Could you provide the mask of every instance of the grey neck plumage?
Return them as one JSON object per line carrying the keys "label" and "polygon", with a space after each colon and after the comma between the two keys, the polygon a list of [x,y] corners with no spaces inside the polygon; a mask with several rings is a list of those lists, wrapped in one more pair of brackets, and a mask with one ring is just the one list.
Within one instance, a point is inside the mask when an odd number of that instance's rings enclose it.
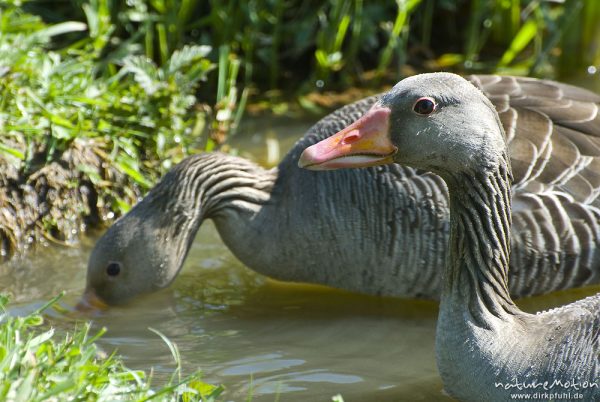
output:
{"label": "grey neck plumage", "polygon": [[[473,401],[487,400],[491,401],[510,400],[513,390],[498,385],[524,381],[528,384],[559,381],[600,382],[600,368],[598,334],[600,323],[597,312],[600,305],[600,298],[595,296],[555,309],[533,315],[523,312],[512,302],[507,288],[508,260],[510,252],[510,172],[504,154],[497,167],[477,174],[444,175],[450,195],[450,234],[448,259],[444,274],[440,310],[436,331],[436,358],[439,371],[446,391],[458,400]],[[581,389],[584,400],[598,400],[599,392],[597,388]],[[534,395],[540,388],[527,388],[519,392]]]}
{"label": "grey neck plumage", "polygon": [[261,168],[255,164],[244,159],[219,153],[210,153],[189,157],[173,168],[149,194],[143,202],[148,203],[150,211],[157,208],[169,212],[154,215],[165,221],[157,223],[162,227],[169,228],[171,233],[165,235],[178,247],[177,254],[181,256],[181,264],[195,237],[200,225],[206,217],[217,218],[229,208],[249,214],[255,213],[270,199],[275,173]]}
{"label": "grey neck plumage", "polygon": [[451,305],[455,308],[466,308],[474,323],[479,326],[487,327],[487,320],[492,316],[503,319],[507,314],[518,314],[518,310],[510,298],[507,284],[510,250],[511,200],[510,186],[512,179],[506,154],[502,154],[501,160],[493,169],[473,174],[449,174],[444,177],[448,185],[451,215],[451,225],[448,260],[443,281],[442,303]]}

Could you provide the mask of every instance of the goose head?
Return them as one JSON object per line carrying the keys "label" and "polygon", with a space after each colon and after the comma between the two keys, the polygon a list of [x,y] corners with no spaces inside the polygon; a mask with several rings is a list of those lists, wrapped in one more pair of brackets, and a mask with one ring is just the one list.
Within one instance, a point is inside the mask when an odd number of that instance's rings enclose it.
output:
{"label": "goose head", "polygon": [[205,219],[232,216],[238,235],[240,226],[246,231],[249,225],[236,224],[236,219],[247,219],[252,216],[270,199],[272,186],[276,176],[273,171],[263,169],[245,159],[216,152],[198,154],[186,158],[170,170],[142,200],[111,226],[97,242],[89,258],[86,288],[81,306],[84,310],[86,305],[99,306],[125,303],[136,296],[153,292],[166,287],[174,280],[180,271],[199,228]]}
{"label": "goose head", "polygon": [[111,305],[122,304],[127,302],[138,295],[151,293],[168,286],[176,277],[182,266],[196,230],[186,228],[189,222],[176,219],[180,215],[173,212],[173,206],[156,196],[157,192],[153,191],[127,214],[114,223],[97,242],[89,257],[87,272],[86,287],[80,306],[83,310],[88,307],[101,308]]}
{"label": "goose head", "polygon": [[445,178],[450,173],[479,171],[484,167],[494,168],[500,153],[504,152],[505,142],[502,126],[493,106],[487,97],[470,83],[458,75],[447,73],[430,73],[418,75],[404,79],[383,95],[363,117],[336,134],[304,150],[299,160],[299,166],[307,169],[318,170],[371,166],[395,162],[431,171]]}

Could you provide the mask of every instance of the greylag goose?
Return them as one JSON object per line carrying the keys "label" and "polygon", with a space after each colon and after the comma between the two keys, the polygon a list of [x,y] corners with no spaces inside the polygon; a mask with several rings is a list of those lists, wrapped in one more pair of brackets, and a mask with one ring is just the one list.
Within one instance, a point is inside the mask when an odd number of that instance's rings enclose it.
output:
{"label": "greylag goose", "polygon": [[508,290],[511,225],[511,185],[513,181],[502,122],[490,100],[463,78],[450,73],[432,73],[407,78],[381,97],[362,118],[337,134],[305,150],[299,161],[300,166],[318,170],[345,167],[359,167],[395,162],[434,172],[446,182],[449,194],[450,232],[448,256],[443,276],[441,301],[436,334],[436,359],[446,392],[459,399],[467,401],[510,401],[515,394],[527,394],[534,399],[561,399],[570,392],[573,399],[600,400],[600,294],[548,311],[533,315],[521,311],[513,302]]}
{"label": "greylag goose", "polygon": [[[209,153],[189,157],[171,170],[153,190],[126,215],[116,222],[97,243],[89,259],[86,295],[95,294],[110,303],[124,302],[131,297],[167,286],[177,275],[198,229],[204,219],[212,219],[225,243],[240,261],[255,271],[280,280],[316,283],[374,295],[439,299],[449,224],[446,186],[437,175],[397,165],[317,173],[296,168],[302,150],[340,130],[367,111],[378,97],[371,97],[344,107],[323,118],[302,137],[275,170],[266,170],[247,160],[218,153]],[[519,297],[600,282],[600,213],[600,133],[599,96],[579,88],[554,82],[525,78],[490,76],[472,76],[469,80],[483,91],[497,108],[506,133],[515,177],[512,237],[514,265],[510,272],[509,288],[512,296]]]}

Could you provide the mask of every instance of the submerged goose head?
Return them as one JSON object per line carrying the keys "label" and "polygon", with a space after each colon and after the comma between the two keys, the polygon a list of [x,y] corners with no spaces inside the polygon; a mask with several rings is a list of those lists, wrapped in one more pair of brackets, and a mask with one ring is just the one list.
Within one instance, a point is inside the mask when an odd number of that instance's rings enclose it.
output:
{"label": "submerged goose head", "polygon": [[96,244],[89,258],[86,288],[80,308],[95,307],[124,303],[139,295],[153,292],[166,287],[174,280],[181,269],[198,230],[204,219],[232,216],[243,219],[256,213],[269,198],[274,178],[274,174],[244,159],[215,152],[190,156],[170,170],[150,192],[124,216],[112,225]]}
{"label": "submerged goose head", "polygon": [[432,73],[414,76],[403,80],[381,97],[365,116],[343,130],[327,139],[306,149],[300,157],[299,166],[314,170],[369,166],[389,163],[393,161],[415,167],[426,169],[445,177],[447,172],[467,172],[480,170],[482,166],[493,165],[498,156],[498,152],[503,152],[505,142],[501,124],[493,106],[487,97],[470,83],[461,77],[450,73]]}
{"label": "submerged goose head", "polygon": [[195,230],[187,228],[191,222],[182,221],[174,224],[165,220],[165,215],[172,218],[178,216],[172,212],[164,215],[154,213],[154,211],[164,211],[171,206],[151,196],[138,203],[125,218],[118,221],[98,240],[89,258],[86,288],[82,303],[102,308],[106,304],[121,304],[140,294],[149,293],[168,286],[180,270],[186,255]]}

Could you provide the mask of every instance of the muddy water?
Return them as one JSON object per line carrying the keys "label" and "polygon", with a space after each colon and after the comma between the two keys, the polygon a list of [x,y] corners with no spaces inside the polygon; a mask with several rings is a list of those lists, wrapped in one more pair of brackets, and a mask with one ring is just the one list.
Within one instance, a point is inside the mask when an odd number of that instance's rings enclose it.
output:
{"label": "muddy water", "polygon": [[[158,380],[166,378],[175,365],[167,347],[149,328],[156,328],[179,346],[185,372],[201,369],[207,382],[225,384],[227,400],[241,401],[253,394],[252,401],[329,401],[335,394],[342,394],[346,401],[437,401],[446,399],[435,366],[433,347],[437,304],[432,302],[385,299],[363,296],[316,286],[284,284],[267,279],[246,269],[223,245],[211,222],[206,222],[201,228],[182,273],[171,287],[159,293],[139,299],[127,306],[112,309],[94,318],[94,328],[107,327],[107,333],[98,343],[108,353],[116,348],[130,368],[153,369]],[[86,260],[93,243],[90,239],[81,249],[49,249],[0,266],[0,291],[13,294],[15,314],[31,311],[62,290],[68,290],[63,305],[73,305],[84,286]],[[264,163],[268,154],[283,153],[309,124],[304,122],[290,128],[289,121],[273,119],[269,124],[253,123],[245,126],[233,144],[247,150]],[[599,288],[573,291],[520,301],[523,307],[532,311],[562,304],[596,292]],[[52,325],[67,329],[73,322],[53,313]],[[275,134],[280,140],[278,144],[271,141],[268,150],[265,145]]]}

